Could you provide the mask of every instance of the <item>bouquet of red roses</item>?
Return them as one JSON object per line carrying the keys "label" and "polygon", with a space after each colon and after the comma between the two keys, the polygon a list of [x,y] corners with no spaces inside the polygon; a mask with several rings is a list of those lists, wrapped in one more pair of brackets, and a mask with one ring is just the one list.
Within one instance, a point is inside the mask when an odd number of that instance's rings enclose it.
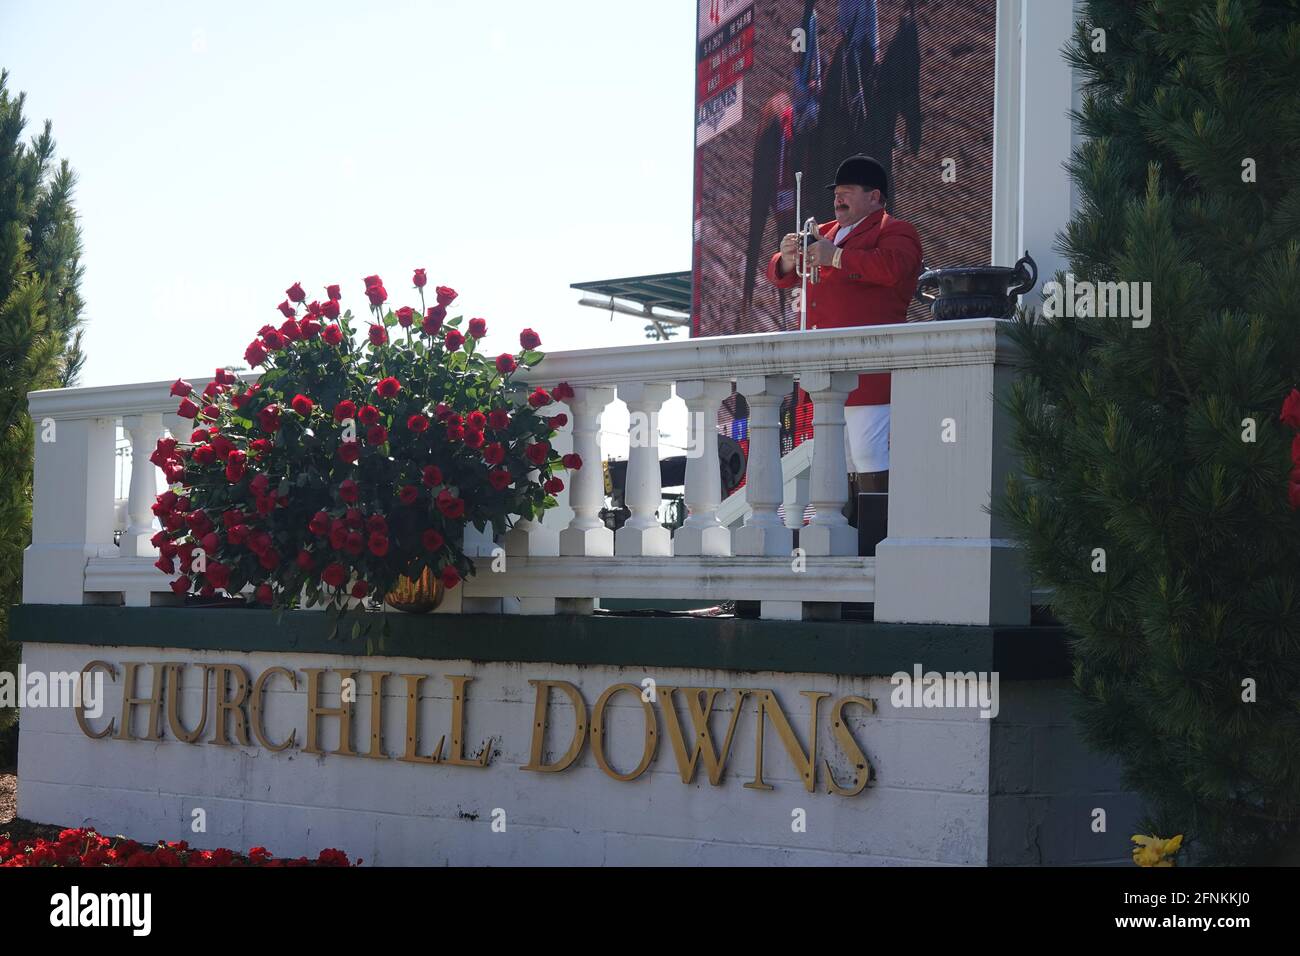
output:
{"label": "bouquet of red roses", "polygon": [[430,568],[449,590],[475,569],[462,546],[466,524],[499,534],[510,528],[510,516],[539,517],[565,485],[553,470],[581,468],[578,455],[559,456],[548,443],[565,415],[544,416],[540,409],[574,394],[567,384],[528,392],[510,381],[515,370],[541,362],[540,337],[529,328],[520,333],[521,351],[487,358],[476,350],[487,329],[483,318],[446,318],[455,290],[437,286],[434,305],[425,307],[423,268],[413,275],[421,306],[386,310],[387,293],[377,275],[364,279],[372,316],[362,343],[355,342],[352,312],[341,310],[339,285],[329,285],[324,300],[308,303],[299,283],[288,288],[280,326],[265,325],[244,353],[249,366],[266,369],[251,387],[223,368],[200,394],[180,379],[170,389],[180,400],[177,415],[195,420],[189,441],[163,437],[151,458],[172,487],[158,497],[153,510],[164,527],[153,539],[176,593],[237,594],[251,583],[255,602],[292,608],[305,593],[308,605],[332,602],[342,611],[349,597],[377,602],[404,576],[413,578]]}

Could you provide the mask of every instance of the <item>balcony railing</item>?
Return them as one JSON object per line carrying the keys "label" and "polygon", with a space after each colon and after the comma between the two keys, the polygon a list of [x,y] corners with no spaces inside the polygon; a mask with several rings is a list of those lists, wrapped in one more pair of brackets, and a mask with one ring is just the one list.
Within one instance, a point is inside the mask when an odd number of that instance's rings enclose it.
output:
{"label": "balcony railing", "polygon": [[[716,337],[550,353],[541,365],[516,377],[529,384],[569,383],[577,394],[563,406],[570,421],[552,443],[559,452],[576,451],[589,466],[572,473],[556,507],[539,520],[522,521],[497,543],[469,528],[466,545],[473,555],[504,547],[506,570],[493,574],[485,562],[442,609],[448,612],[591,613],[601,598],[759,601],[761,616],[790,619],[838,617],[843,602],[873,603],[876,621],[1015,625],[1029,621],[1030,591],[1013,544],[987,506],[1013,463],[1007,444],[1009,423],[995,400],[1012,382],[1012,347],[1001,319],[969,320]],[[146,459],[165,430],[187,439],[193,422],[176,417],[168,382],[30,392],[29,405],[36,427],[33,539],[24,559],[24,603],[143,605],[170,603],[169,578],[152,566],[158,555],[149,540],[158,528],[151,510],[160,477]],[[840,511],[845,502],[844,404],[859,372],[893,371],[888,535],[871,558],[857,556],[857,536]],[[660,523],[659,412],[674,393],[688,407],[688,459],[684,492],[689,517],[674,533]],[[715,420],[733,382],[749,403],[749,451],[742,522],[732,527],[739,501],[722,502]],[[631,411],[625,502],[632,514],[615,533],[598,516],[604,504],[600,440],[604,410],[617,399]],[[781,459],[778,413],[795,377],[815,402],[813,439]],[[119,424],[135,449],[121,528],[115,493],[116,439]],[[808,502],[816,514],[797,536],[777,512],[782,505],[796,527]]]}

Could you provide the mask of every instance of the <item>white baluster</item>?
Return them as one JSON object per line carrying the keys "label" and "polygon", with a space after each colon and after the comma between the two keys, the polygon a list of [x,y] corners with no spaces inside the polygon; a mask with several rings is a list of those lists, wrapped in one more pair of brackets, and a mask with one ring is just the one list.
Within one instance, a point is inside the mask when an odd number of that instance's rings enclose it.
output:
{"label": "white baluster", "polygon": [[736,529],[733,536],[733,553],[738,555],[790,556],[793,543],[792,531],[784,525],[777,511],[784,495],[779,438],[779,407],[783,397],[791,391],[791,379],[784,376],[744,376],[737,379],[737,391],[744,395],[749,407],[748,430],[749,443],[745,485],[747,502],[752,509],[741,528]]}
{"label": "white baluster", "polygon": [[810,484],[810,498],[816,512],[809,525],[800,532],[800,545],[808,556],[856,555],[858,536],[841,511],[847,495],[847,466],[844,443],[845,419],[844,402],[857,383],[857,373],[819,371],[802,374],[800,384],[814,400],[814,442]]}
{"label": "white baluster", "polygon": [[628,406],[631,416],[629,455],[626,476],[625,502],[631,513],[626,523],[615,533],[616,555],[665,556],[672,554],[671,532],[659,520],[658,513],[662,500],[661,474],[658,453],[658,417],[660,409],[670,395],[670,385],[658,383],[630,383],[617,385],[617,394]]}
{"label": "white baluster", "polygon": [[162,416],[156,412],[123,417],[123,427],[131,441],[131,470],[127,506],[128,526],[119,539],[121,557],[157,557],[159,551],[149,540],[159,528],[151,509],[158,494],[159,469],[149,460],[163,431]]}
{"label": "white baluster", "polygon": [[614,389],[610,387],[578,387],[574,388],[575,396],[569,400],[573,446],[583,463],[578,471],[568,473],[570,497],[568,501],[575,515],[567,527],[560,532],[560,554],[567,556],[612,556],[614,552],[614,534],[598,515],[604,505],[604,487],[600,430],[604,409],[614,398]]}
{"label": "white baluster", "polygon": [[115,553],[112,545],[116,427],[114,417],[56,420],[41,415],[37,401],[32,400],[35,435],[32,540],[23,557],[23,602],[34,604],[83,604],[87,557]]}
{"label": "white baluster", "polygon": [[682,526],[678,528],[673,540],[673,554],[678,555],[730,555],[730,531],[722,525],[716,514],[721,503],[721,481],[718,445],[717,415],[719,404],[731,393],[730,382],[695,380],[676,383],[676,394],[685,401],[688,409],[688,445],[685,484],[685,502],[689,513]]}

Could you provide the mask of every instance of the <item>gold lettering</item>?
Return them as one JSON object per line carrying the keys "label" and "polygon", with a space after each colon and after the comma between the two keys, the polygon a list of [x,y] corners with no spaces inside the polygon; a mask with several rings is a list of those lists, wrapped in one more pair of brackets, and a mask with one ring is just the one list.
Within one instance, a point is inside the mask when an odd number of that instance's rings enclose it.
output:
{"label": "gold lettering", "polygon": [[[107,727],[98,732],[92,732],[86,720],[84,707],[82,701],[84,697],[84,690],[81,698],[74,708],[75,717],[80,728],[87,736],[93,739],[99,739],[113,734],[116,724],[115,720],[111,717]],[[81,685],[85,687],[89,674],[96,669],[101,669],[107,672],[112,680],[116,683],[116,668],[110,663],[100,660],[96,660],[88,663],[83,667]]]}
{"label": "gold lettering", "polygon": [[183,662],[170,662],[165,664],[167,689],[167,713],[168,725],[174,737],[179,741],[193,744],[198,741],[206,727],[209,699],[208,666],[199,665],[202,676],[202,704],[200,709],[201,717],[196,729],[189,731],[184,727],[180,712],[180,701],[182,688],[182,671],[190,665]]}
{"label": "gold lettering", "polygon": [[356,670],[340,670],[340,706],[336,708],[321,707],[319,699],[321,676],[327,669],[321,668],[304,668],[304,673],[308,674],[308,720],[304,753],[319,754],[323,753],[319,747],[318,720],[323,717],[337,717],[339,721],[339,748],[332,752],[337,755],[356,756],[351,743],[352,701],[342,701],[342,682],[350,678],[355,679]]}
{"label": "gold lettering", "polygon": [[486,767],[489,761],[492,738],[488,738],[484,743],[481,754],[478,758],[467,759],[464,754],[466,685],[474,679],[468,676],[448,675],[448,679],[452,684],[453,699],[452,708],[452,739],[451,754],[446,761],[450,765]]}
{"label": "gold lettering", "polygon": [[745,788],[763,790],[774,789],[762,780],[765,718],[770,715],[779,737],[796,769],[800,772],[806,790],[811,793],[815,787],[817,740],[817,710],[820,699],[829,696],[828,692],[800,691],[801,695],[809,698],[811,705],[811,715],[809,736],[810,744],[809,752],[805,753],[800,745],[788,720],[771,690],[755,691],[758,696],[758,719],[756,729],[756,764],[754,781],[743,784]]}
{"label": "gold lettering", "polygon": [[[659,689],[668,733],[683,782],[690,783],[693,779],[698,761],[702,755],[710,784],[716,786],[720,784],[747,690],[737,690],[728,727],[720,755],[716,752],[709,725],[714,700],[721,688],[674,687],[661,685]],[[674,691],[684,692],[694,732],[693,739],[694,748],[688,758],[684,738],[673,699]]]}
{"label": "gold lettering", "polygon": [[[138,739],[156,741],[161,740],[161,720],[163,687],[162,683],[163,667],[155,665],[146,665],[142,662],[125,662],[124,669],[121,721],[114,739],[125,740]],[[149,732],[142,738],[135,738],[131,732],[132,707],[148,704],[148,724]],[[152,666],[152,687],[150,697],[135,697],[136,682],[136,672],[142,666]]]}
{"label": "gold lettering", "polygon": [[865,754],[857,743],[843,718],[843,710],[846,704],[855,703],[862,705],[869,713],[875,713],[875,702],[858,696],[850,695],[839,699],[835,702],[831,714],[833,735],[855,769],[851,785],[846,788],[839,785],[834,779],[829,760],[823,760],[827,781],[827,791],[841,796],[855,796],[865,787],[870,777],[870,766]]}
{"label": "gold lettering", "polygon": [[388,755],[383,749],[382,740],[383,712],[383,699],[382,692],[384,679],[391,676],[391,672],[366,672],[370,678],[371,699],[370,718],[370,749],[362,756],[375,759],[388,759]]}
{"label": "gold lettering", "polygon": [[[577,759],[585,743],[587,734],[587,707],[577,687],[567,681],[541,680],[529,680],[536,693],[535,713],[529,763],[520,769],[547,773],[563,771]],[[568,696],[574,708],[576,721],[571,743],[565,754],[556,762],[549,764],[542,763],[545,732],[548,720],[550,691],[554,687]]]}
{"label": "gold lettering", "polygon": [[263,703],[263,696],[265,692],[265,685],[272,676],[280,674],[289,679],[292,689],[296,691],[297,687],[296,673],[282,666],[272,666],[263,671],[257,678],[253,685],[250,708],[253,733],[261,746],[273,752],[283,751],[296,743],[296,728],[292,728],[289,738],[277,745],[271,742],[265,733]]}
{"label": "gold lettering", "polygon": [[[638,777],[648,768],[656,753],[658,741],[656,732],[657,724],[655,713],[651,704],[642,697],[642,687],[631,683],[619,683],[608,688],[599,696],[592,713],[592,751],[596,761],[601,770],[616,780],[629,781]],[[617,772],[609,763],[605,751],[605,709],[610,698],[619,691],[628,691],[635,695],[643,710],[645,725],[645,739],[641,761],[633,771],[625,774]]]}
{"label": "gold lettering", "polygon": [[406,748],[403,756],[397,759],[403,762],[434,764],[442,762],[442,752],[446,735],[440,738],[434,753],[430,756],[422,756],[417,753],[418,747],[418,691],[420,683],[425,679],[427,675],[415,674],[402,674],[407,689],[406,724]]}
{"label": "gold lettering", "polygon": [[[232,746],[227,733],[227,713],[233,716],[236,741],[243,746],[251,746],[244,707],[248,697],[249,688],[247,675],[241,665],[220,664],[212,666],[216,693],[214,737],[209,744],[220,746]],[[232,677],[235,683],[233,698],[229,692]]]}

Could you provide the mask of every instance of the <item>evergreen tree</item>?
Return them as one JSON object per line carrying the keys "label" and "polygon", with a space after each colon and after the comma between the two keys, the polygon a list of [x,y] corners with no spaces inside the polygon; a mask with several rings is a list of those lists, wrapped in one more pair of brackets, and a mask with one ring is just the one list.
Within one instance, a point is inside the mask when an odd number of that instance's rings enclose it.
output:
{"label": "evergreen tree", "polygon": [[[25,395],[32,390],[73,385],[85,359],[81,350],[82,301],[78,289],[82,275],[80,233],[71,201],[76,178],[65,160],[54,166],[55,145],[49,121],[29,144],[22,143],[24,95],[9,96],[7,71],[0,71],[0,671],[13,669],[18,650],[8,642],[8,608],[21,600],[22,552],[30,541],[34,434]],[[0,711],[0,732],[14,720],[13,711]]]}
{"label": "evergreen tree", "polygon": [[1083,731],[1093,745],[1122,759],[1127,784],[1145,796],[1158,835],[1188,834],[1191,859],[1222,863],[1295,861],[1300,824],[1300,521],[1287,502],[1292,433],[1279,422],[1279,408],[1300,374],[1300,9],[1293,0],[1093,0],[1086,3],[1066,55],[1084,80],[1082,107],[1074,118],[1082,137],[1068,167],[1081,203],[1058,243],[1077,282],[1150,282],[1149,325],[1134,315],[1019,316],[1013,328],[1025,371],[1008,400],[1024,474],[1009,481],[1004,503],[1036,579],[1056,589],[1052,608],[1072,634]]}

